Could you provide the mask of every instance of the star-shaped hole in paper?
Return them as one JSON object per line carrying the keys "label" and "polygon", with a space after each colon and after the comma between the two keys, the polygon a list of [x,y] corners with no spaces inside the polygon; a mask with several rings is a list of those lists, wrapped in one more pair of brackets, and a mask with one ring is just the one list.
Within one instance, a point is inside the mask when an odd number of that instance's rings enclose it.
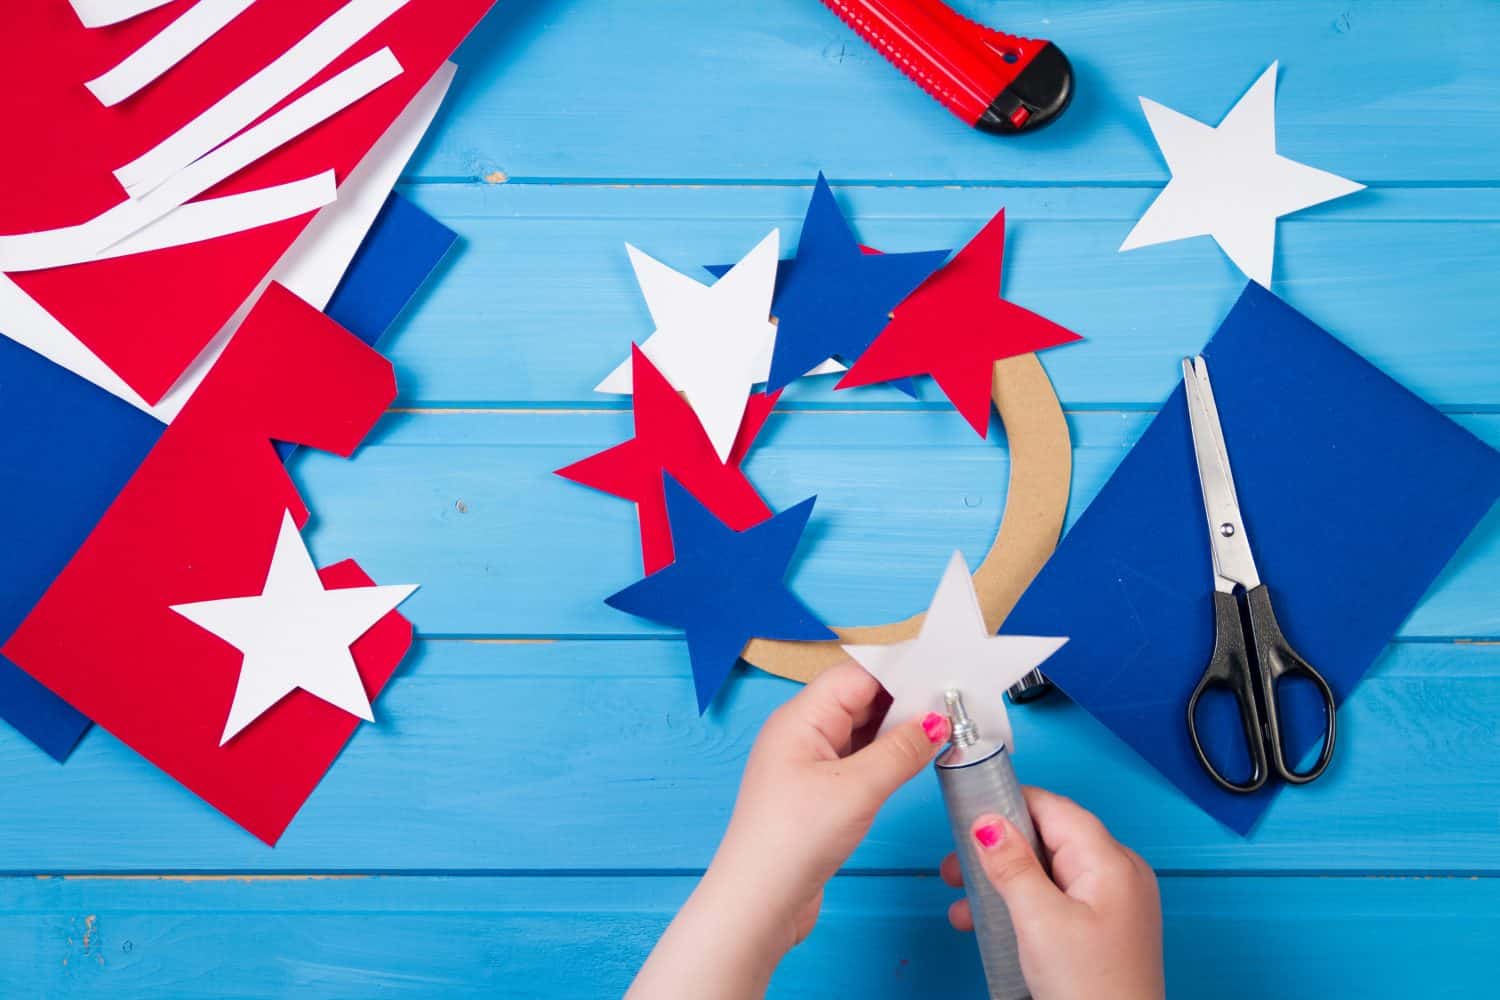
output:
{"label": "star-shaped hole in paper", "polygon": [[930,712],[944,712],[944,692],[958,690],[981,737],[1014,749],[1014,740],[1004,702],[1004,691],[1038,666],[1066,643],[1067,638],[995,635],[987,627],[962,553],[953,553],[916,638],[886,645],[845,645],[844,650],[879,681],[893,699],[881,730]]}
{"label": "star-shaped hole in paper", "polygon": [[859,244],[842,213],[824,176],[820,172],[805,218],[793,267],[786,267],[772,309],[777,319],[777,332],[767,388],[776,391],[831,359],[853,365],[889,321],[892,310],[943,263],[949,250],[908,253],[869,253]]}
{"label": "star-shaped hole in paper", "polygon": [[[705,285],[627,245],[632,265],[656,328],[639,346],[673,388],[681,391],[698,417],[721,462],[728,461],[754,384],[765,381],[768,358],[777,334],[770,318],[780,234],[775,229],[713,285]],[[595,392],[632,393],[631,361],[628,357],[595,387]]]}
{"label": "star-shaped hole in paper", "polygon": [[1172,178],[1124,240],[1120,251],[1202,235],[1211,235],[1228,257],[1251,279],[1268,288],[1272,278],[1277,218],[1364,189],[1364,185],[1281,156],[1275,150],[1275,93],[1278,64],[1273,62],[1217,126],[1209,126],[1144,97],[1140,101]]}
{"label": "star-shaped hole in paper", "polygon": [[839,389],[862,386],[920,374],[930,374],[955,407],[981,437],[987,435],[994,361],[1082,339],[1077,334],[1020,306],[999,298],[1004,251],[1005,221],[1002,209],[946,264],[896,307],[893,319],[838,384]]}
{"label": "star-shaped hole in paper", "polygon": [[816,499],[808,499],[743,532],[729,528],[668,475],[664,477],[665,500],[675,548],[674,563],[605,599],[609,606],[685,631],[700,713],[705,711],[752,638],[819,640],[837,638],[788,588],[784,579]]}
{"label": "star-shaped hole in paper", "polygon": [[720,460],[693,411],[638,348],[632,348],[635,438],[556,471],[557,475],[610,494],[634,501],[637,505],[644,571],[652,574],[673,561],[673,548],[663,488],[663,471],[671,475],[721,520],[738,531],[770,518],[771,512],[739,467],[775,405],[778,394],[757,393],[750,395],[743,422],[727,462]]}
{"label": "star-shaped hole in paper", "polygon": [[294,690],[300,689],[366,721],[374,721],[370,703],[349,646],[417,589],[415,585],[368,586],[325,590],[289,510],[284,514],[262,594],[172,605],[171,609],[244,653],[239,677],[221,740],[221,747]]}

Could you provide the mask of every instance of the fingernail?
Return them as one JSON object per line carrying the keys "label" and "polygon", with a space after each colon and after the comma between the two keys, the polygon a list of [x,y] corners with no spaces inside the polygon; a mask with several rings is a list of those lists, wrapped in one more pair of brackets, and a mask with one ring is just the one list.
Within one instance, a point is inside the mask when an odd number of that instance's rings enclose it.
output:
{"label": "fingernail", "polygon": [[996,821],[981,826],[975,829],[973,834],[976,840],[982,847],[987,849],[995,847],[1002,841],[1004,834],[1004,826]]}
{"label": "fingernail", "polygon": [[921,726],[926,736],[931,743],[938,744],[945,742],[949,734],[949,720],[944,714],[932,712],[925,715],[921,721]]}

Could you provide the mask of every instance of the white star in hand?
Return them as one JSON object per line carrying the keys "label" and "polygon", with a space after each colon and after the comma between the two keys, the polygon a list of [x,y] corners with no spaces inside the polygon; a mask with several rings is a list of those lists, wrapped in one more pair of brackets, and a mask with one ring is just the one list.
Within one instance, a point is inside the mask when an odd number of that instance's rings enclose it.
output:
{"label": "white star in hand", "polygon": [[1278,63],[1273,63],[1216,127],[1208,126],[1144,97],[1140,99],[1150,126],[1170,170],[1172,178],[1120,246],[1121,251],[1201,235],[1211,235],[1232,261],[1251,279],[1269,288],[1272,274],[1277,219],[1283,215],[1363,189],[1363,185],[1278,155],[1275,150],[1275,91]]}
{"label": "white star in hand", "polygon": [[954,552],[916,638],[887,645],[845,645],[844,650],[874,676],[894,699],[881,730],[931,711],[944,712],[944,692],[956,688],[963,696],[964,704],[981,737],[1014,749],[1013,737],[1004,703],[1004,691],[1067,643],[1067,638],[995,635],[986,627],[973,583],[961,553]]}
{"label": "white star in hand", "polygon": [[[772,230],[758,245],[712,285],[706,285],[667,266],[627,244],[628,254],[656,329],[639,347],[674,388],[681,392],[698,417],[721,460],[728,461],[752,386],[768,379],[777,326],[769,320],[778,264],[779,230]],[[631,393],[631,363],[628,357],[595,387],[596,392]],[[842,370],[843,366],[833,363],[819,366],[813,373]]]}
{"label": "white star in hand", "polygon": [[244,659],[220,745],[224,744],[298,687],[364,720],[373,721],[371,707],[349,646],[417,589],[415,585],[375,586],[325,590],[289,511],[282,522],[262,594],[181,604],[171,609],[241,650]]}

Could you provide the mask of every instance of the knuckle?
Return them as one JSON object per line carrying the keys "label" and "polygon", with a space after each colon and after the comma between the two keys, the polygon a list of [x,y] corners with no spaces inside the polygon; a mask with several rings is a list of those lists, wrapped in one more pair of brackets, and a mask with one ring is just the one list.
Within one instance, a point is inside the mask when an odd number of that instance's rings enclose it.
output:
{"label": "knuckle", "polygon": [[983,864],[986,871],[993,882],[1004,885],[1012,883],[1028,874],[1036,863],[1029,855],[1018,853],[1008,853],[997,857],[986,857]]}

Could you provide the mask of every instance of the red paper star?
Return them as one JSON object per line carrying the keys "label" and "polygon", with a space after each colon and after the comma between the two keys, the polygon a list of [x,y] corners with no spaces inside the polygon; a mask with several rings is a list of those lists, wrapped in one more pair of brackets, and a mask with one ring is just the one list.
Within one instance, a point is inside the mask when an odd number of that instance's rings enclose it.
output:
{"label": "red paper star", "polygon": [[987,431],[994,361],[1082,339],[1076,334],[1032,312],[998,297],[1004,250],[1004,213],[1003,208],[955,257],[895,308],[892,320],[837,385],[838,390],[921,374],[930,374],[954,406],[982,438]]}
{"label": "red paper star", "polygon": [[731,529],[744,530],[768,518],[772,512],[738,468],[775,404],[779,394],[753,393],[727,463],[721,462],[693,410],[636,346],[632,348],[632,373],[635,438],[556,471],[559,476],[637,503],[644,569],[648,575],[672,563],[674,555],[665,502],[663,472],[667,472]]}

